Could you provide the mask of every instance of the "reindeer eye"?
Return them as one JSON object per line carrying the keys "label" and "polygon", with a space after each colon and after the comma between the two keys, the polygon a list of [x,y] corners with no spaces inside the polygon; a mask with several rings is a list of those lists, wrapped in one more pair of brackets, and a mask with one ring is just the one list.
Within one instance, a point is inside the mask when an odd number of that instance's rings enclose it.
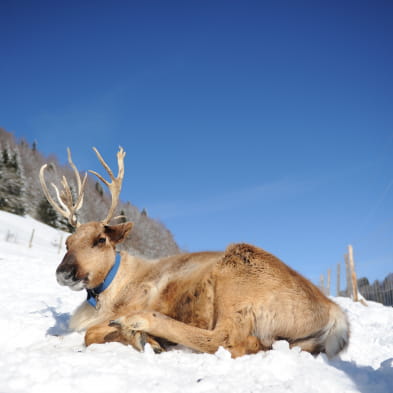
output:
{"label": "reindeer eye", "polygon": [[98,238],[94,241],[93,246],[93,247],[98,245],[102,245],[105,244],[106,240],[106,238],[105,237],[101,237],[99,238]]}

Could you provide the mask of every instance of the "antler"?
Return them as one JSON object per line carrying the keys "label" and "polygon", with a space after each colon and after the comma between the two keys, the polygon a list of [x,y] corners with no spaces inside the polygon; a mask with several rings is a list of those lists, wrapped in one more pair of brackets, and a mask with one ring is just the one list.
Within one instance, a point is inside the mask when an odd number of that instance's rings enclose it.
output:
{"label": "antler", "polygon": [[73,202],[73,198],[70,187],[66,178],[63,175],[61,182],[63,189],[61,193],[54,183],[51,184],[55,191],[57,197],[58,203],[56,203],[50,194],[44,178],[44,174],[47,164],[43,165],[40,170],[39,176],[43,192],[48,201],[56,211],[66,218],[67,218],[71,226],[77,227],[81,224],[76,219],[76,213],[82,206],[83,202],[84,190],[87,178],[87,173],[86,173],[82,182],[78,170],[72,161],[70,149],[67,147],[68,161],[75,174],[78,190],[77,198],[75,203]]}
{"label": "antler", "polygon": [[89,169],[89,171],[100,179],[108,188],[111,194],[112,199],[111,206],[108,213],[106,218],[102,221],[104,224],[108,224],[112,217],[114,213],[118,203],[123,179],[124,175],[124,161],[125,153],[122,147],[119,147],[119,150],[117,154],[118,168],[118,176],[115,178],[112,171],[102,157],[98,150],[94,146],[93,148],[99,160],[109,175],[112,181],[109,182],[96,172]]}

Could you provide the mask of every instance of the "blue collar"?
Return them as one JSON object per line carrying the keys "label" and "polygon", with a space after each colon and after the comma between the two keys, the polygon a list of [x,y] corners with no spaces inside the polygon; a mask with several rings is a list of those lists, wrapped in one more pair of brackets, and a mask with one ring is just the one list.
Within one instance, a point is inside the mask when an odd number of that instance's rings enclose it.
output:
{"label": "blue collar", "polygon": [[120,260],[121,258],[120,253],[116,253],[115,263],[114,264],[107,275],[103,282],[96,287],[92,289],[87,289],[87,302],[94,307],[98,306],[97,305],[97,300],[99,295],[109,287],[117,273],[118,270],[120,266]]}

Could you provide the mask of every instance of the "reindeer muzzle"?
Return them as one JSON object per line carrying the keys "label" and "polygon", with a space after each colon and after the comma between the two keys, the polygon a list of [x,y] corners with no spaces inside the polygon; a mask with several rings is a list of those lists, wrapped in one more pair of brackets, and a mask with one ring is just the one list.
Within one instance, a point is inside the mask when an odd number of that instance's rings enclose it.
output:
{"label": "reindeer muzzle", "polygon": [[77,291],[84,289],[86,284],[86,278],[79,278],[77,273],[78,273],[77,261],[72,253],[68,253],[64,256],[63,260],[56,270],[56,274],[57,282],[61,285],[70,287],[70,289]]}

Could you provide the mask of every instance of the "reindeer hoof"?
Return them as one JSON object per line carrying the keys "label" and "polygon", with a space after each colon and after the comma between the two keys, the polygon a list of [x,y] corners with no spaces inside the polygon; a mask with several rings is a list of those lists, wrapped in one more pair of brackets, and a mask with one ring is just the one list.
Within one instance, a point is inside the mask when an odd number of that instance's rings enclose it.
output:
{"label": "reindeer hoof", "polygon": [[151,344],[153,350],[155,354],[159,354],[165,352],[165,348],[164,350],[159,344],[155,345],[156,344]]}
{"label": "reindeer hoof", "polygon": [[134,338],[133,343],[134,348],[140,351],[141,352],[143,352],[145,345],[147,341],[147,337],[146,333],[138,331],[135,331],[133,334]]}

